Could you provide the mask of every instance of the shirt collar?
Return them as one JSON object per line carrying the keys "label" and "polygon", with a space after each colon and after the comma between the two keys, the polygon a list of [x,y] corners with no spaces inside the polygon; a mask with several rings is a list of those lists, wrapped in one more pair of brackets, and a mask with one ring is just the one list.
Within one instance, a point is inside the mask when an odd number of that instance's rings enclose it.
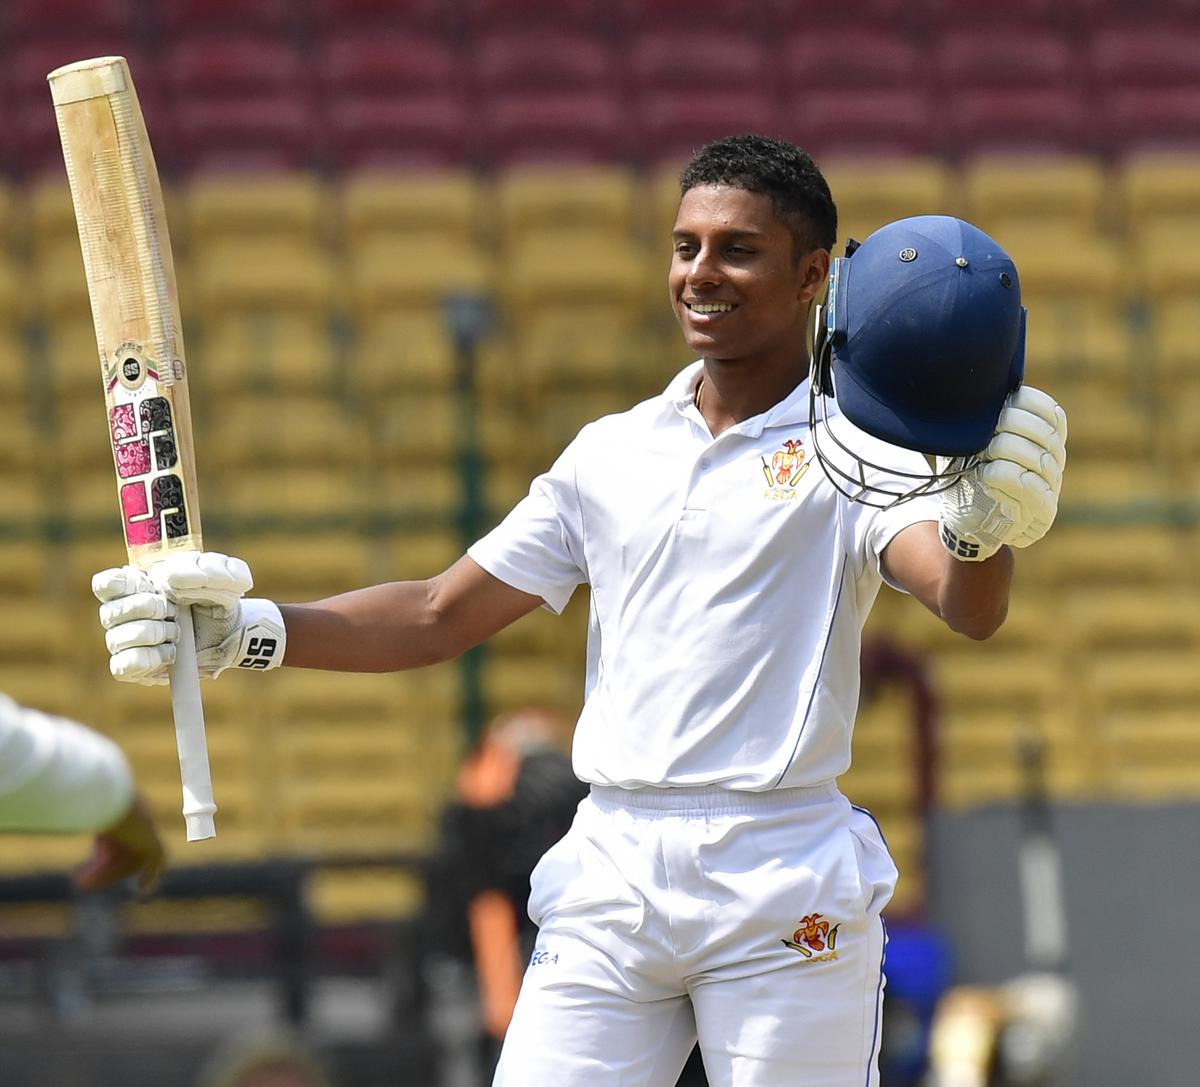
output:
{"label": "shirt collar", "polygon": [[[738,424],[730,430],[751,437],[759,437],[765,429],[775,427],[808,425],[808,393],[809,383],[807,377],[782,400],[760,414]],[[703,360],[686,365],[668,384],[663,395],[674,410],[681,414],[694,407],[696,387],[703,373]]]}

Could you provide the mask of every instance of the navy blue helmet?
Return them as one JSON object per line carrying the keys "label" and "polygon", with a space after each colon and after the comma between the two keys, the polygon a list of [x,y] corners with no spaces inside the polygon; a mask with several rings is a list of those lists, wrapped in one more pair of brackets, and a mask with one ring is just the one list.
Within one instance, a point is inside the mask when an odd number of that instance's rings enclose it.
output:
{"label": "navy blue helmet", "polygon": [[903,490],[867,487],[862,463],[847,472],[845,457],[819,457],[831,480],[854,499],[881,506],[947,488],[972,465],[991,438],[1006,397],[1020,385],[1024,368],[1025,315],[1015,263],[992,238],[967,222],[952,217],[928,215],[903,219],[882,227],[832,265],[826,303],[816,318],[810,388],[810,414],[818,455],[822,435],[853,461],[857,458],[829,429],[825,397],[833,396],[842,415],[857,428],[885,442],[950,461],[944,469],[924,475],[905,475]]}

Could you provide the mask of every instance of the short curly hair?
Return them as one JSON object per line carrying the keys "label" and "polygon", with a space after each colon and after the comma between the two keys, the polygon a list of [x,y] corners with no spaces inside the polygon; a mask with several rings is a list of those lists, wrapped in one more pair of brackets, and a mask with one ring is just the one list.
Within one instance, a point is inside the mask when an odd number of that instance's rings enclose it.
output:
{"label": "short curly hair", "polygon": [[809,154],[799,147],[786,141],[758,134],[742,134],[722,138],[709,143],[698,150],[684,168],[680,178],[681,196],[694,187],[704,185],[724,185],[769,196],[776,215],[791,229],[796,242],[797,257],[814,248],[833,249],[837,235],[837,210],[828,184]]}

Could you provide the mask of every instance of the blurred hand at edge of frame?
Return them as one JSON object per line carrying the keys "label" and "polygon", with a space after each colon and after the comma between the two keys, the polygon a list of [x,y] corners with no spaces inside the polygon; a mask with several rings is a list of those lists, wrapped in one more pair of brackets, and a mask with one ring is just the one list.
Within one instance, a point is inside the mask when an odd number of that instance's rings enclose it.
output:
{"label": "blurred hand at edge of frame", "polygon": [[110,828],[96,835],[92,853],[72,874],[76,887],[83,891],[97,890],[136,874],[138,891],[144,895],[151,893],[160,881],[166,862],[164,849],[147,806],[141,796],[135,796],[133,802],[119,821]]}

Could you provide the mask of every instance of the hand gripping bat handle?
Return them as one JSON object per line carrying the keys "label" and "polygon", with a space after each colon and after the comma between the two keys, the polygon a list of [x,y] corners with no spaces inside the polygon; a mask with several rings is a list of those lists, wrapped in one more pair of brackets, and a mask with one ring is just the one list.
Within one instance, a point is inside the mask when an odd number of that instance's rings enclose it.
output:
{"label": "hand gripping bat handle", "polygon": [[183,796],[182,810],[185,820],[187,841],[195,841],[215,837],[213,813],[217,810],[213,798],[196,652],[194,626],[190,606],[179,605],[176,618],[178,631],[175,660],[170,671],[170,684]]}

